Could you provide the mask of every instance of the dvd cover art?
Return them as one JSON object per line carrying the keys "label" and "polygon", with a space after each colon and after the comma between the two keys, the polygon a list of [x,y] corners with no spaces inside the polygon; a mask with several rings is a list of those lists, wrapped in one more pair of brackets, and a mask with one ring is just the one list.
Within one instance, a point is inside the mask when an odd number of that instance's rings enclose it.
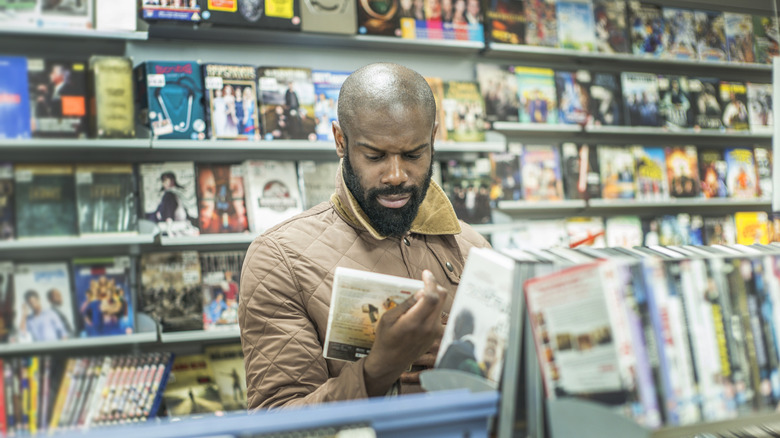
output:
{"label": "dvd cover art", "polygon": [[606,245],[611,248],[618,247],[633,248],[631,247],[642,246],[643,242],[643,232],[639,216],[614,216],[606,219],[605,233],[606,235]]}
{"label": "dvd cover art", "polygon": [[556,0],[556,15],[558,26],[557,30],[558,34],[559,47],[566,49],[588,52],[594,52],[596,43],[595,26],[592,4],[589,2],[566,0]]}
{"label": "dvd cover art", "polygon": [[442,79],[438,77],[424,77],[430,87],[433,94],[436,106],[436,120],[438,123],[438,127],[435,136],[435,141],[440,141],[447,140],[447,130],[445,126],[446,116],[443,105],[444,95],[444,84]]}
{"label": "dvd cover art", "polygon": [[755,62],[762,64],[771,64],[774,57],[780,56],[780,36],[778,29],[778,21],[776,17],[755,15],[753,17],[754,44]]}
{"label": "dvd cover art", "polygon": [[[773,182],[772,181],[772,164],[773,155],[772,150],[764,147],[755,147],[753,150],[755,158],[758,195],[761,199],[768,200],[772,199]],[[780,221],[780,217],[773,219],[773,223]],[[778,239],[780,239],[780,235],[777,235]]]}
{"label": "dvd cover art", "polygon": [[736,243],[742,245],[747,245],[760,244],[765,245],[769,244],[768,233],[769,218],[767,212],[736,212],[734,216],[736,231]]}
{"label": "dvd cover art", "polygon": [[80,235],[111,233],[137,233],[137,215],[136,188],[132,164],[118,164],[88,165],[78,164],[76,168],[76,193]]}
{"label": "dvd cover art", "polygon": [[667,147],[665,151],[666,153],[666,167],[671,196],[679,198],[682,197],[699,197],[700,183],[698,168],[697,148],[693,146],[681,146],[679,147]]}
{"label": "dvd cover art", "polygon": [[756,170],[753,150],[749,148],[727,148],[724,153],[727,166],[727,184],[729,196],[733,198],[755,198],[757,195],[757,185]]}
{"label": "dvd cover art", "polygon": [[698,163],[699,161],[701,184],[701,193],[706,198],[721,198],[729,196],[726,182],[727,176],[727,164],[724,157],[723,149],[719,148],[699,148]]}
{"label": "dvd cover art", "polygon": [[624,104],[622,90],[619,75],[610,73],[593,73],[589,91],[589,97],[590,107],[588,112],[592,124],[596,126],[622,126],[624,123]]}
{"label": "dvd cover art", "polygon": [[520,156],[516,153],[512,152],[502,152],[500,153],[491,153],[490,156],[493,182],[490,193],[490,197],[491,201],[498,201],[502,200],[515,201],[522,199],[523,197]]}
{"label": "dvd cover art", "polygon": [[15,204],[14,193],[14,180],[13,165],[10,163],[0,163],[0,241],[14,239],[16,233],[14,219],[15,215],[14,208]]}
{"label": "dvd cover art", "polygon": [[485,105],[485,113],[487,122],[519,122],[519,106],[518,83],[513,66],[501,66],[493,64],[477,63],[476,68],[476,75]]}
{"label": "dvd cover art", "polygon": [[74,236],[78,233],[76,213],[76,197],[74,179],[74,170],[71,165],[17,164],[14,169],[15,204],[16,218],[16,232],[18,238],[53,236]]}
{"label": "dvd cover art", "polygon": [[229,233],[240,233],[249,231],[246,213],[243,167],[238,164],[234,165],[226,164],[197,164],[197,195],[199,209],[198,213],[199,227],[201,234]]}
{"label": "dvd cover art", "polygon": [[663,7],[664,31],[664,56],[671,59],[698,60],[697,45],[694,12],[693,10],[687,9]]}
{"label": "dvd cover art", "polygon": [[627,147],[609,146],[598,146],[598,151],[599,165],[601,177],[602,198],[607,199],[635,199],[635,167],[634,158],[631,150]]}
{"label": "dvd cover art", "polygon": [[726,42],[730,62],[752,63],[755,62],[753,27],[752,15],[730,12],[724,12],[726,35]]}
{"label": "dvd cover art", "polygon": [[202,140],[206,137],[205,111],[203,106],[204,96],[203,83],[198,62],[160,62],[148,61],[136,67],[134,71],[137,86],[136,103],[140,123],[150,128],[154,138]]}
{"label": "dvd cover art", "polygon": [[525,44],[535,46],[558,47],[558,23],[556,15],[556,0],[523,0],[526,19],[525,32]]}
{"label": "dvd cover art", "polygon": [[414,1],[404,0],[400,2],[399,18],[402,37],[408,39],[449,40],[484,41],[484,27],[482,21],[481,2],[477,0],[423,0],[423,11],[419,11]]}
{"label": "dvd cover art", "polygon": [[130,257],[117,257],[115,258],[80,259],[73,260],[73,267],[76,303],[78,322],[77,327],[78,337],[88,337],[133,334],[135,326],[135,318],[131,293],[132,270]]}
{"label": "dvd cover art", "polygon": [[596,147],[585,144],[578,145],[575,143],[563,143],[561,146],[561,159],[563,171],[563,175],[564,191],[566,199],[593,199],[601,197],[601,185],[598,159]]}
{"label": "dvd cover art", "polygon": [[220,398],[219,388],[216,383],[207,357],[204,353],[195,355],[177,356],[173,362],[169,381],[165,387],[162,397],[169,417],[179,417],[197,414],[220,412],[225,410]]}
{"label": "dvd cover art", "polygon": [[162,325],[163,332],[194,330],[203,330],[203,310],[200,262],[196,251],[182,251],[184,252],[146,253],[141,255],[141,282],[138,299],[138,311],[146,314]]}
{"label": "dvd cover art", "polygon": [[0,23],[11,23],[15,27],[30,27],[35,26],[35,21],[37,14],[37,8],[38,0],[4,0],[0,2]]}
{"label": "dvd cover art", "polygon": [[603,218],[597,217],[571,217],[566,219],[565,227],[568,235],[569,245],[572,248],[585,247],[602,248],[606,248],[605,229]]}
{"label": "dvd cover art", "polygon": [[222,403],[226,410],[246,410],[246,381],[243,352],[241,344],[234,344],[232,345],[213,345],[205,347],[204,352],[210,364],[214,376],[214,380],[219,388],[219,392]]}
{"label": "dvd cover art", "polygon": [[4,261],[0,263],[0,344],[8,343],[13,327],[13,314],[14,297],[13,284],[14,264],[11,262]]}
{"label": "dvd cover art", "polygon": [[593,5],[593,10],[595,23],[596,51],[603,53],[630,53],[630,45],[626,20],[626,3],[621,0],[594,0]]}
{"label": "dvd cover art", "polygon": [[704,217],[704,227],[705,245],[734,245],[736,242],[736,233],[734,217],[729,215],[724,217]]}
{"label": "dvd cover art", "polygon": [[659,109],[658,79],[656,75],[648,73],[642,73],[624,72],[622,75],[622,91],[625,102],[625,106],[628,117],[627,124],[631,126],[648,126],[655,127],[661,125],[661,119]]}
{"label": "dvd cover art", "polygon": [[773,104],[772,95],[773,91],[772,84],[763,84],[749,82],[747,86],[748,109],[749,117],[750,131],[757,133],[773,133]]}
{"label": "dvd cover art", "polygon": [[718,129],[722,127],[723,123],[722,119],[723,111],[723,107],[719,98],[720,80],[713,78],[689,78],[688,84],[691,95],[694,126],[703,129]]}
{"label": "dvd cover art", "polygon": [[655,246],[660,245],[660,218],[654,218],[648,218],[642,219],[643,245],[646,246]]}
{"label": "dvd cover art", "polygon": [[723,106],[722,121],[725,128],[737,131],[745,131],[750,129],[747,102],[747,89],[744,83],[738,82],[728,82],[720,81],[720,100]]}
{"label": "dvd cover art", "polygon": [[317,32],[335,34],[355,35],[357,32],[357,2],[350,0],[336,0],[328,2],[321,2],[317,0],[305,0],[300,2],[301,20],[301,31],[306,32]]}
{"label": "dvd cover art", "polygon": [[693,126],[693,112],[689,88],[688,79],[684,76],[666,76],[660,75],[658,78],[659,98],[659,111],[665,126],[673,130],[677,130],[687,128]]}
{"label": "dvd cover art", "polygon": [[632,148],[636,167],[636,199],[656,201],[662,201],[669,198],[669,188],[666,176],[666,162],[664,149],[660,147],[636,146]]}
{"label": "dvd cover art", "polygon": [[[400,15],[401,9],[399,3],[400,0],[358,0],[357,5],[358,29],[359,34],[390,36],[401,37],[400,20]],[[424,0],[413,0],[413,4],[410,8],[405,0],[403,10],[408,11],[412,10],[416,11],[415,16],[418,20],[425,20],[424,5]]]}
{"label": "dvd cover art", "polygon": [[521,123],[539,123],[554,124],[558,123],[557,99],[553,69],[516,66],[515,72],[520,100],[520,109],[519,118]]}
{"label": "dvd cover art", "polygon": [[559,153],[557,146],[549,145],[523,145],[521,156],[521,169],[523,192],[523,199],[530,201],[555,201],[563,199],[563,188]]}
{"label": "dvd cover art", "polygon": [[656,5],[635,0],[628,1],[628,17],[630,29],[630,35],[632,51],[635,55],[660,56],[664,55],[664,41],[665,25],[661,7]]}
{"label": "dvd cover art", "polygon": [[491,173],[492,167],[489,158],[480,158],[474,161],[466,161],[450,160],[442,165],[442,187],[449,198],[451,203],[458,218],[468,223],[475,224],[491,223],[490,187],[492,182]]}
{"label": "dvd cover art", "polygon": [[28,73],[31,114],[31,128],[33,137],[85,137],[87,129],[86,76],[86,63],[82,61],[71,61],[36,58],[28,58]]}
{"label": "dvd cover art", "polygon": [[91,29],[93,25],[93,2],[89,1],[78,1],[46,0],[39,2],[40,14],[37,24],[42,27],[59,27],[72,28]]}
{"label": "dvd cover art", "polygon": [[147,21],[173,21],[196,22],[200,21],[201,10],[197,0],[183,0],[175,1],[153,0],[143,0],[141,6],[141,14],[143,19]]}
{"label": "dvd cover art", "polygon": [[444,97],[442,101],[442,105],[445,115],[444,126],[447,132],[447,139],[458,142],[480,142],[485,140],[485,105],[477,82],[463,81],[444,81]]}
{"label": "dvd cover art", "polygon": [[104,138],[130,138],[135,137],[135,125],[134,92],[132,68],[132,62],[129,58],[112,56],[93,56],[89,58],[88,92],[90,96],[89,129],[91,137]]}
{"label": "dvd cover art", "polygon": [[67,263],[20,263],[15,265],[14,279],[14,323],[10,339],[10,343],[47,342],[54,342],[74,337],[74,316],[70,276]]}
{"label": "dvd cover art", "polygon": [[591,80],[591,74],[586,70],[579,70],[575,72],[569,71],[555,71],[555,77],[559,115],[558,119],[561,123],[585,125],[589,123],[589,115],[588,111],[590,106],[589,97],[588,93]]}
{"label": "dvd cover art", "polygon": [[505,43],[510,44],[525,44],[525,29],[526,17],[524,9],[524,0],[490,0],[485,12],[487,31],[487,38],[489,42]]}
{"label": "dvd cover art", "polygon": [[699,59],[703,61],[728,61],[728,52],[726,42],[725,19],[723,12],[717,11],[700,11],[698,10],[694,12],[694,19],[696,31],[696,37],[698,48]]}
{"label": "dvd cover art", "polygon": [[258,91],[261,98],[261,110],[264,132],[266,140],[284,139],[307,139],[313,141],[317,139],[315,114],[314,110],[315,102],[315,88],[312,81],[311,70],[307,68],[279,67],[262,67],[257,70],[258,80]]}
{"label": "dvd cover art", "polygon": [[300,3],[292,0],[267,1],[261,0],[199,0],[201,11],[201,20],[205,23],[211,23],[219,25],[275,29],[295,31],[301,30]]}
{"label": "dvd cover art", "polygon": [[318,162],[307,160],[302,160],[298,162],[298,168],[300,184],[303,190],[303,199],[304,209],[309,209],[321,203],[330,201],[331,197],[335,192],[335,185],[336,177],[340,165],[338,161],[332,161]]}
{"label": "dvd cover art", "polygon": [[202,284],[204,330],[209,330],[228,327],[235,327],[238,323],[238,299],[240,275],[245,253],[240,251],[225,251],[221,252],[200,252],[200,260]]}
{"label": "dvd cover art", "polygon": [[16,57],[0,56],[0,75],[3,79],[0,83],[0,139],[26,139],[31,137],[30,114],[30,101],[28,87],[27,59],[23,57]]}
{"label": "dvd cover art", "polygon": [[350,72],[312,70],[312,79],[316,99],[313,110],[316,125],[315,130],[317,136],[317,140],[324,141],[334,141],[332,123],[337,120],[337,105],[340,89],[344,81],[349,76]]}
{"label": "dvd cover art", "polygon": [[205,102],[207,118],[208,136],[213,139],[259,140],[261,132],[257,98],[256,72],[254,67],[245,65],[206,64],[201,67],[203,72],[205,88]]}
{"label": "dvd cover art", "polygon": [[258,234],[302,212],[303,208],[295,161],[277,161],[269,160],[261,161],[249,160],[244,162],[247,212],[251,230]]}
{"label": "dvd cover art", "polygon": [[141,202],[143,210],[144,218],[157,224],[163,236],[193,236],[199,234],[198,223],[198,213],[196,195],[194,162],[168,162],[166,163],[147,163],[139,165]]}

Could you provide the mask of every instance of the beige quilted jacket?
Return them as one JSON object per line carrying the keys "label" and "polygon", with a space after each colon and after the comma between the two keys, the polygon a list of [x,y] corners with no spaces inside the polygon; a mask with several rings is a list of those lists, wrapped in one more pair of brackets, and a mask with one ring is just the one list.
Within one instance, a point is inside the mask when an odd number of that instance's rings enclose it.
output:
{"label": "beige quilted jacket", "polygon": [[[339,170],[336,180],[336,191],[329,202],[321,204],[269,230],[254,240],[248,250],[241,276],[239,320],[245,362],[249,409],[265,408],[363,398],[367,397],[363,376],[363,359],[353,363],[323,359],[322,355],[334,270],[339,266],[419,279],[424,269],[431,270],[439,284],[449,289],[449,298],[444,310],[448,313],[469,248],[489,246],[485,239],[468,226],[458,221],[446,196],[439,186],[432,182],[409,234],[403,239],[381,237],[371,226],[352,195],[345,187]],[[402,385],[401,392],[414,392],[415,388]]]}

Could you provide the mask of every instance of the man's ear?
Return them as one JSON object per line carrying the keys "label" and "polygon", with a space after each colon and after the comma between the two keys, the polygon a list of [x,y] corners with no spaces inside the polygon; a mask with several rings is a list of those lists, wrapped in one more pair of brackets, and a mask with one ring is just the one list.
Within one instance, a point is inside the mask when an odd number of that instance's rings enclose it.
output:
{"label": "man's ear", "polygon": [[336,147],[336,151],[339,158],[344,158],[346,151],[346,138],[341,127],[340,128],[339,122],[334,120],[332,123],[332,129],[334,137]]}
{"label": "man's ear", "polygon": [[439,128],[439,122],[435,120],[434,125],[431,140],[431,149],[433,150],[435,145],[434,144],[435,139]]}

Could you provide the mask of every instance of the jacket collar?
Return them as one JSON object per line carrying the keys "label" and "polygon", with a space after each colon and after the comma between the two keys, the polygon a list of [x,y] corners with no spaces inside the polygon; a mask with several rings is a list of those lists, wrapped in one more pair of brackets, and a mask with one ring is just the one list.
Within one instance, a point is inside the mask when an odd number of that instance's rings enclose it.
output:
{"label": "jacket collar", "polygon": [[[445,193],[435,181],[431,181],[425,197],[411,226],[410,232],[427,235],[449,235],[461,233],[461,227],[451,204]],[[383,240],[387,236],[382,236],[371,224],[367,216],[362,210],[354,197],[344,183],[341,164],[339,165],[336,177],[336,191],[330,198],[337,212],[349,223],[359,229],[366,229],[376,240]]]}

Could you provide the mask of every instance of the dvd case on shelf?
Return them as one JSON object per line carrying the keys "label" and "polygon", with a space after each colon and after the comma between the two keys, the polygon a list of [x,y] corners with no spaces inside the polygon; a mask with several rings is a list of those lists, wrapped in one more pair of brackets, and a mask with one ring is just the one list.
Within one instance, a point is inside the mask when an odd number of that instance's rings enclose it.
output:
{"label": "dvd case on shelf", "polygon": [[31,137],[30,116],[30,106],[28,86],[28,78],[27,61],[25,57],[3,56],[0,59],[0,75],[3,79],[0,83],[0,96],[3,96],[3,105],[0,105],[0,139],[25,139]]}
{"label": "dvd case on shelf", "polygon": [[87,133],[87,75],[86,63],[82,60],[68,60],[44,58],[28,58],[28,72],[30,103],[32,117],[31,126],[33,137],[49,138],[72,138],[85,137]]}
{"label": "dvd case on shelf", "polygon": [[80,235],[112,233],[125,233],[132,234],[137,233],[137,209],[135,177],[132,164],[104,164],[88,165],[80,164],[75,167],[76,196],[79,231]]}
{"label": "dvd case on shelf", "polygon": [[201,66],[204,80],[205,105],[208,131],[208,138],[216,139],[259,140],[261,131],[259,118],[256,69],[252,66],[247,65],[205,64]]}
{"label": "dvd case on shelf", "polygon": [[75,296],[78,324],[76,324],[78,337],[86,337],[133,334],[135,327],[134,301],[131,292],[131,284],[133,272],[130,257],[125,256],[113,258],[74,259],[72,263],[75,289]]}

